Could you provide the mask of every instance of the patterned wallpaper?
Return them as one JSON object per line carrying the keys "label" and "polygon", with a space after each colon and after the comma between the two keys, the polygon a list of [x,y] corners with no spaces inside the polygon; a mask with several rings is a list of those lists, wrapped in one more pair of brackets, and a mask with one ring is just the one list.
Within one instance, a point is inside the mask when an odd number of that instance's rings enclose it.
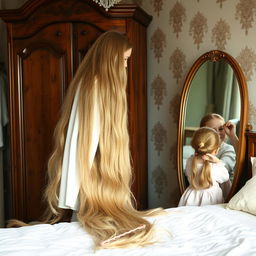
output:
{"label": "patterned wallpaper", "polygon": [[149,14],[154,17],[148,28],[148,128],[149,176],[148,180],[149,188],[149,207],[161,206],[166,207],[176,206],[179,199],[179,193],[176,168],[176,142],[180,95],[187,72],[196,59],[204,53],[210,50],[217,49],[225,51],[234,57],[240,65],[246,78],[249,95],[249,121],[256,131],[256,46],[255,42],[256,28],[256,0],[141,0],[125,1],[137,3]]}

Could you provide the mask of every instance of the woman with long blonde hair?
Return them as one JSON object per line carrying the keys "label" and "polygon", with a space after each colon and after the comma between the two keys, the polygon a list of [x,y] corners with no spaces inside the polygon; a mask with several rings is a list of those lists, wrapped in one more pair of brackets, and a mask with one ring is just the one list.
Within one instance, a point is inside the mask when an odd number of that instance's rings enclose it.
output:
{"label": "woman with long blonde hair", "polygon": [[192,205],[198,206],[202,205],[206,205],[222,203],[224,202],[223,194],[221,189],[220,184],[227,181],[229,178],[228,170],[226,169],[224,165],[216,156],[219,149],[221,143],[220,138],[218,134],[214,129],[207,127],[202,127],[195,131],[191,141],[191,145],[195,151],[194,155],[193,155],[187,160],[186,167],[186,175],[190,184],[183,194],[179,202],[179,206]]}
{"label": "woman with long blonde hair", "polygon": [[48,164],[48,185],[45,192],[45,197],[49,206],[46,215],[47,222],[55,223],[61,220],[64,215],[66,209],[73,209],[77,214],[77,219],[86,230],[94,239],[96,247],[106,248],[145,245],[152,242],[153,226],[144,217],[152,214],[154,210],[146,212],[137,211],[133,205],[134,200],[131,190],[132,171],[129,147],[129,138],[127,126],[127,102],[126,89],[127,79],[126,70],[127,60],[131,54],[132,48],[126,37],[115,31],[108,31],[101,35],[89,50],[79,67],[74,78],[69,87],[62,109],[61,115],[55,130],[55,146]]}

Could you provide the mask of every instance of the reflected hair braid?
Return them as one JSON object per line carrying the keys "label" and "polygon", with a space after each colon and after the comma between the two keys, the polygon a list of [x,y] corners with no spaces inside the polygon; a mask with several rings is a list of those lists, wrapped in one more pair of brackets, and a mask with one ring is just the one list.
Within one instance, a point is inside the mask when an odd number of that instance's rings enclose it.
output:
{"label": "reflected hair braid", "polygon": [[198,162],[200,157],[200,160],[202,156],[208,153],[212,153],[213,151],[218,149],[220,145],[220,139],[218,134],[214,129],[207,127],[203,127],[196,130],[194,134],[191,141],[191,145],[194,149],[195,150],[195,154],[192,161],[192,174],[190,183],[191,183],[192,188],[197,189],[205,189],[211,187],[213,183],[212,181],[211,174],[211,166],[209,162],[210,161],[205,160],[203,163],[203,167],[201,171],[198,170]]}

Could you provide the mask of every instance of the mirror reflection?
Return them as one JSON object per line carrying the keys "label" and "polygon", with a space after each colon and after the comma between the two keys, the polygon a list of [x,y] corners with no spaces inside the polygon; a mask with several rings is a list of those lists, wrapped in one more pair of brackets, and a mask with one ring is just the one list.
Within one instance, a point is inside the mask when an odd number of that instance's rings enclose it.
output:
{"label": "mirror reflection", "polygon": [[[197,190],[195,194],[193,190],[187,188],[180,201],[180,205],[197,205],[222,203],[229,195],[234,177],[236,162],[236,157],[239,146],[239,134],[241,106],[241,98],[238,79],[231,65],[224,59],[220,59],[218,62],[210,60],[204,62],[199,68],[191,81],[185,104],[184,117],[183,148],[182,165],[184,178],[185,188],[190,187],[201,190],[209,190],[206,196],[200,196]],[[205,135],[200,134],[199,127],[209,127],[219,138],[219,145],[216,149],[213,144],[212,152],[210,143],[205,141]],[[205,162],[211,163],[212,173],[208,172],[208,179],[207,175],[199,177],[193,169],[196,165],[201,166],[198,173],[202,173],[202,168]],[[200,144],[208,143],[206,148],[200,148]],[[201,202],[189,202],[198,200]],[[210,132],[207,128],[205,132]],[[194,134],[196,130],[198,134]],[[210,142],[213,143],[213,138]],[[192,159],[197,159],[197,162]]]}
{"label": "mirror reflection", "polygon": [[195,152],[187,159],[185,173],[189,181],[189,185],[183,194],[179,202],[179,206],[197,206],[215,204],[219,204],[224,203],[223,188],[219,185],[225,185],[228,190],[231,186],[228,171],[224,164],[217,156],[221,143],[219,134],[213,128],[207,127],[199,127],[194,133],[191,141],[191,145]]}

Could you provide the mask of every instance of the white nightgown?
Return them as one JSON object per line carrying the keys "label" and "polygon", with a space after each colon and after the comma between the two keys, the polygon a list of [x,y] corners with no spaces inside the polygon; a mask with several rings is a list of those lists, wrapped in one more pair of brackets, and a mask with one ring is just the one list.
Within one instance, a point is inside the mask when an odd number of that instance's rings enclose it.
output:
{"label": "white nightgown", "polygon": [[[210,163],[211,167],[211,175],[213,184],[210,188],[197,190],[192,188],[189,186],[184,192],[179,202],[179,206],[199,206],[204,205],[219,204],[224,202],[222,189],[221,189],[219,184],[220,184],[229,180],[229,175],[228,170],[227,170],[222,162],[218,163]],[[194,156],[192,156],[187,160],[186,169],[186,174],[188,178],[189,182],[192,174],[192,160]],[[203,163],[198,163],[198,168],[201,172],[203,165]]]}
{"label": "white nightgown", "polygon": [[[59,195],[59,200],[58,204],[59,208],[67,209],[71,209],[77,211],[79,210],[79,206],[80,202],[79,199],[80,179],[79,172],[77,164],[77,143],[79,123],[77,105],[78,105],[79,89],[78,89],[75,96],[71,112],[66,138],[64,152],[62,167],[61,179]],[[89,167],[91,168],[97,149],[99,141],[100,131],[100,120],[99,107],[97,103],[97,96],[95,92],[94,97],[95,97],[94,101],[92,125],[92,137],[91,146],[89,152]]]}

